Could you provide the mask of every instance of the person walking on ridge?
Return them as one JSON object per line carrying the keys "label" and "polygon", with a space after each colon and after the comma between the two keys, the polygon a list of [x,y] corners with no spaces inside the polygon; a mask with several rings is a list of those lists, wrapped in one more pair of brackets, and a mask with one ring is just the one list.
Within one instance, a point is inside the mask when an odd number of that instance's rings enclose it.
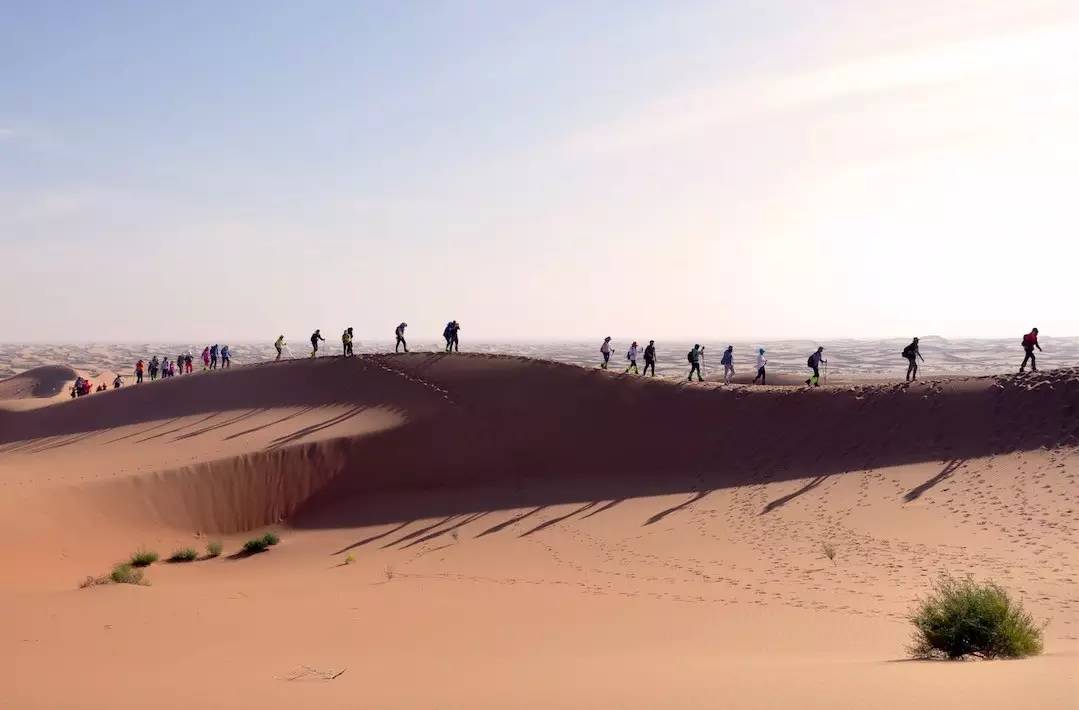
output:
{"label": "person walking on ridge", "polygon": [[601,364],[601,369],[608,369],[608,367],[611,351],[611,336],[607,336],[601,345],[600,350],[603,361]]}
{"label": "person walking on ridge", "polygon": [[652,376],[655,377],[655,362],[656,358],[654,340],[650,340],[648,345],[644,349],[644,353],[643,353],[645,365],[643,374],[647,375],[650,367],[652,372]]}
{"label": "person walking on ridge", "polygon": [[688,381],[692,382],[693,375],[696,373],[699,381],[703,381],[701,370],[701,360],[703,349],[699,344],[695,344],[691,350],[687,354],[687,359],[691,366],[688,378]]}
{"label": "person walking on ridge", "polygon": [[210,350],[209,346],[206,346],[203,351],[201,355],[204,367],[204,372],[208,371],[210,367]]}
{"label": "person walking on ridge", "polygon": [[632,341],[632,344],[627,352],[626,357],[629,363],[624,373],[628,373],[632,369],[635,374],[640,374],[638,368],[636,360],[637,358],[639,347],[636,341]]}
{"label": "person walking on ridge", "polygon": [[286,344],[284,335],[281,334],[274,344],[277,353],[275,361],[279,361],[281,359],[283,350]]}
{"label": "person walking on ridge", "polygon": [[724,384],[730,384],[735,373],[733,365],[733,346],[729,345],[725,351],[721,359],[721,363],[724,368]]}
{"label": "person walking on ridge", "polygon": [[310,357],[313,358],[317,357],[318,346],[318,342],[321,341],[325,342],[325,338],[322,337],[320,333],[320,329],[316,329],[311,336],[310,340],[312,347],[312,351]]}
{"label": "person walking on ridge", "polygon": [[231,355],[230,350],[228,344],[221,346],[220,354],[221,356],[221,364],[222,368],[229,368],[231,363]]}
{"label": "person walking on ridge", "polygon": [[353,330],[351,326],[343,332],[342,338],[344,357],[348,358],[353,356]]}
{"label": "person walking on ridge", "polygon": [[210,347],[210,365],[211,369],[217,369],[218,365],[219,348],[219,344],[215,344]]}
{"label": "person walking on ridge", "polygon": [[150,379],[153,383],[157,378],[159,366],[159,361],[156,355],[152,357],[152,358],[149,364],[149,371]]}
{"label": "person walking on ridge", "polygon": [[908,360],[908,367],[906,375],[906,382],[915,381],[917,376],[918,366],[917,360],[920,358],[924,363],[924,357],[921,356],[919,346],[919,337],[914,337],[911,343],[906,346],[902,352],[902,356]]}
{"label": "person walking on ridge", "polygon": [[1037,372],[1036,361],[1034,353],[1034,347],[1042,351],[1038,339],[1039,330],[1035,326],[1030,333],[1024,335],[1022,339],[1021,344],[1024,349],[1025,355],[1019,371],[1020,374],[1024,373],[1026,365],[1029,359],[1032,372]]}
{"label": "person walking on ridge", "polygon": [[408,324],[402,321],[395,330],[396,343],[395,344],[395,353],[398,352],[398,348],[404,346],[404,353],[408,353],[407,343],[404,336]]}
{"label": "person walking on ridge", "polygon": [[813,372],[812,376],[804,382],[807,386],[811,385],[815,387],[819,387],[820,374],[819,370],[821,363],[825,364],[828,362],[823,359],[823,352],[824,348],[821,346],[808,358],[807,365]]}
{"label": "person walking on ridge", "polygon": [[765,357],[765,349],[760,347],[756,360],[757,368],[757,373],[753,381],[753,384],[766,384],[766,370],[767,360]]}
{"label": "person walking on ridge", "polygon": [[460,325],[455,319],[451,323],[451,335],[450,350],[453,351],[459,352],[459,335]]}
{"label": "person walking on ridge", "polygon": [[137,362],[134,369],[136,380],[136,384],[140,384],[143,382],[144,364],[143,360],[139,359]]}

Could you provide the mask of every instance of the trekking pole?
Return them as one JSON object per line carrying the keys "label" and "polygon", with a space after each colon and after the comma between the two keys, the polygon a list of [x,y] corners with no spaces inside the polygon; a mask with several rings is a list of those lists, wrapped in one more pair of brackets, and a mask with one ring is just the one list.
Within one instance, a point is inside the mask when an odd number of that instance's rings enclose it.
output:
{"label": "trekking pole", "polygon": [[824,366],[824,376],[825,384],[827,384],[827,361],[825,361]]}

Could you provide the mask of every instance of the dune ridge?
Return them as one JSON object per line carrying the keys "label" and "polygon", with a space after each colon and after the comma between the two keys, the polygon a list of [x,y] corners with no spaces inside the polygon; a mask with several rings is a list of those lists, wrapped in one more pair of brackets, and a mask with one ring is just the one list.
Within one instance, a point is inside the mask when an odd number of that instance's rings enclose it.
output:
{"label": "dune ridge", "polygon": [[[976,377],[883,386],[855,386],[817,390],[705,386],[642,379],[514,356],[411,354],[268,364],[124,389],[30,411],[1,413],[0,453],[41,452],[63,445],[76,455],[84,447],[110,448],[83,439],[104,431],[226,411],[241,413],[206,426],[154,434],[175,451],[192,450],[192,463],[148,469],[91,486],[92,499],[121,516],[149,517],[166,526],[221,532],[243,531],[287,519],[301,527],[379,524],[403,516],[411,518],[501,508],[710,490],[946,459],[964,459],[1079,442],[1079,371],[1059,370],[1022,376]],[[383,510],[351,504],[363,498],[400,490],[439,490],[482,485],[485,491],[473,500],[452,496],[416,496],[409,510]],[[303,408],[318,420],[278,436],[251,435],[253,417],[275,422],[299,415],[276,416],[287,408]],[[232,455],[219,456],[198,436],[205,428],[226,439],[245,434],[248,442]],[[311,440],[327,429],[337,433],[326,440]],[[331,425],[365,421],[341,432]]]}

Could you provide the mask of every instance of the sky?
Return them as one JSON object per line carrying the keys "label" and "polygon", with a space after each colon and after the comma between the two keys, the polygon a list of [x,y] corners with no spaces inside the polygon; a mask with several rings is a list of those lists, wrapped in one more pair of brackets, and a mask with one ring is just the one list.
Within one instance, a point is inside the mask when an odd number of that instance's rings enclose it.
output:
{"label": "sky", "polygon": [[0,0],[0,341],[262,341],[284,332],[301,343],[316,326],[331,335],[351,324],[361,339],[391,338],[394,325],[407,320],[413,337],[437,338],[451,318],[473,339],[566,339],[618,336],[746,339],[905,336],[1012,336],[1038,326],[1044,335],[1079,335],[1076,278],[1079,248],[1079,4],[1073,0],[654,2],[65,2]]}

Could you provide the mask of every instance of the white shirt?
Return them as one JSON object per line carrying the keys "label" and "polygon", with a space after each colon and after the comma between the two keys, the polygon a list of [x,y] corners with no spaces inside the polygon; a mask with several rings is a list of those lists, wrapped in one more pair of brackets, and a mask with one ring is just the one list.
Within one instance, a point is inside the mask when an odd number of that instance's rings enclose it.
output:
{"label": "white shirt", "polygon": [[632,345],[627,352],[627,359],[631,360],[635,360],[637,358],[638,350],[638,346]]}
{"label": "white shirt", "polygon": [[757,367],[760,368],[765,367],[767,360],[763,354],[758,354],[756,361],[757,363]]}
{"label": "white shirt", "polygon": [[601,344],[600,352],[603,353],[609,353],[610,351],[610,341],[604,341],[602,345]]}

